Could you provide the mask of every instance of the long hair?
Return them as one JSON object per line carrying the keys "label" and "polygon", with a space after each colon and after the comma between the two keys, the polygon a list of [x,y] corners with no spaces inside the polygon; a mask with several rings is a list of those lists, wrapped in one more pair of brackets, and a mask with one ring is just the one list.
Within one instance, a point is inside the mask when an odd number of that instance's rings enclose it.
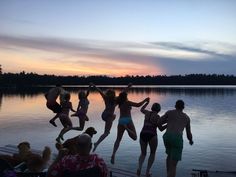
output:
{"label": "long hair", "polygon": [[121,92],[118,97],[117,100],[117,104],[118,102],[119,107],[125,102],[128,100],[127,95],[127,93],[125,92]]}

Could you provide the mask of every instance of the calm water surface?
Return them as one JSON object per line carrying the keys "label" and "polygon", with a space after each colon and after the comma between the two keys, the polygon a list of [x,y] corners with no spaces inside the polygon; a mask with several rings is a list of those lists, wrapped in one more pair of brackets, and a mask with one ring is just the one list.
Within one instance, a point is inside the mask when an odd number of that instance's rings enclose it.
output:
{"label": "calm water surface", "polygon": [[[133,88],[129,93],[129,99],[133,101],[140,101],[146,97],[151,97],[151,102],[148,106],[150,109],[152,102],[158,102],[162,105],[161,116],[166,111],[174,108],[175,101],[182,98],[186,103],[186,108],[184,111],[191,117],[192,130],[194,141],[194,145],[190,147],[184,132],[184,142],[183,160],[179,163],[177,177],[190,176],[192,168],[200,169],[231,171],[236,171],[236,143],[235,139],[236,135],[236,88],[232,87],[225,87],[221,88],[215,87],[173,87],[161,87],[157,88],[153,87],[149,88],[141,87],[143,88]],[[62,127],[57,120],[58,127],[54,127],[48,123],[49,119],[55,115],[46,108],[43,94],[49,88],[35,88],[27,90],[9,90],[0,92],[0,147],[9,144],[17,144],[22,141],[29,141],[32,147],[38,149],[42,149],[45,145],[49,146],[56,152],[54,147],[55,139]],[[140,149],[138,141],[134,141],[129,138],[125,133],[117,154],[115,167],[135,171],[137,166]],[[104,104],[100,95],[96,92],[91,92],[89,99],[90,102],[88,114],[90,121],[86,123],[85,128],[94,125],[98,132],[93,139],[95,142],[104,130],[104,123],[100,117],[101,113],[104,108]],[[158,132],[158,137],[159,141],[156,158],[152,171],[155,177],[166,176],[165,167],[165,160],[166,156],[162,139],[163,132]],[[102,156],[110,166],[109,162],[116,136],[118,119],[116,119],[110,134],[106,140],[98,147],[96,152]],[[143,121],[144,117],[138,108],[133,108],[132,112],[133,119],[138,135],[143,125]],[[85,88],[71,88],[65,88],[70,91],[72,96],[71,100],[76,110],[78,102],[77,95],[78,91]],[[65,134],[65,138],[69,138],[79,134],[75,130]],[[78,125],[78,118],[72,117],[73,124]],[[115,88],[118,95],[120,88]],[[117,118],[120,113],[116,110]],[[143,167],[146,168],[146,162]]]}

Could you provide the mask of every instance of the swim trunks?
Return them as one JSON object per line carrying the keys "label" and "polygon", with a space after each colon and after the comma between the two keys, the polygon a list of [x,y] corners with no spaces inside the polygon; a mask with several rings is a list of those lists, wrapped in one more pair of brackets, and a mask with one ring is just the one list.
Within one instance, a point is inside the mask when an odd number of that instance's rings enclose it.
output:
{"label": "swim trunks", "polygon": [[167,132],[163,135],[163,139],[166,150],[166,155],[167,153],[170,158],[171,159],[176,161],[180,161],[182,157],[183,144],[183,140],[182,135],[174,133],[168,132]]}

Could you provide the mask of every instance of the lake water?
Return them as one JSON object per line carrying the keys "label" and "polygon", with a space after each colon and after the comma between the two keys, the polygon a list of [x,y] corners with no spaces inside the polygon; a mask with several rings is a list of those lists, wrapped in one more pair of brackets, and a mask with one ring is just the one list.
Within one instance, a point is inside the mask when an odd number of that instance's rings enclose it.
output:
{"label": "lake water", "polygon": [[[158,102],[162,105],[161,116],[168,110],[174,108],[175,101],[182,98],[186,104],[185,112],[190,116],[194,143],[194,145],[190,147],[184,132],[184,148],[182,160],[178,165],[177,177],[191,176],[190,174],[192,169],[206,169],[211,170],[236,171],[236,143],[235,139],[236,135],[236,87],[154,87],[142,87],[131,89],[128,96],[131,101],[140,101],[146,97],[151,97],[151,102],[148,106],[149,109],[153,102]],[[34,149],[42,149],[45,145],[49,146],[56,152],[54,147],[55,139],[62,127],[57,119],[57,128],[48,123],[49,119],[55,115],[45,107],[45,99],[43,95],[49,88],[35,88],[26,90],[24,89],[2,90],[0,93],[0,147],[9,144],[17,144],[22,141],[29,141]],[[115,167],[132,171],[136,171],[140,151],[139,142],[131,140],[126,133],[117,152]],[[85,127],[94,126],[98,132],[94,137],[92,141],[96,141],[103,131],[104,127],[104,123],[100,116],[104,108],[104,104],[101,97],[98,93],[93,91],[89,96],[90,104],[88,114],[90,121],[86,123]],[[154,177],[166,176],[165,163],[166,156],[162,139],[163,132],[158,132],[158,137],[159,141],[155,163],[153,165],[152,171]],[[116,136],[118,119],[115,119],[111,133],[97,149],[96,153],[100,154],[110,166],[110,158]],[[144,117],[138,108],[132,108],[132,116],[138,135],[142,127]],[[69,87],[65,88],[71,92],[71,102],[76,110],[78,102],[77,95],[78,91],[85,88],[78,88]],[[65,139],[78,135],[78,131],[71,131],[65,135]],[[72,117],[73,124],[78,124],[78,118]],[[121,89],[115,88],[117,95]],[[118,118],[119,116],[118,108],[116,112]],[[144,172],[146,166],[146,162],[143,169]]]}

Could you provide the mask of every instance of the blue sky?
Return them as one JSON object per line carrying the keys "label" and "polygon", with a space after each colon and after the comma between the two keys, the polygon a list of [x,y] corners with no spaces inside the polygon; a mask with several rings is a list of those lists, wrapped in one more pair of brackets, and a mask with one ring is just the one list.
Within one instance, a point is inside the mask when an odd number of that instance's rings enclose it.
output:
{"label": "blue sky", "polygon": [[149,0],[137,1],[132,0],[120,1],[109,0],[105,1],[53,0],[26,0],[22,1],[16,0],[0,0],[0,61],[5,72],[17,72],[23,70],[49,74],[53,73],[65,75],[84,75],[102,74],[115,75],[138,74],[165,74],[169,75],[176,74],[202,73],[235,74],[236,60],[236,0],[207,0],[201,1],[185,0],[153,1]]}

